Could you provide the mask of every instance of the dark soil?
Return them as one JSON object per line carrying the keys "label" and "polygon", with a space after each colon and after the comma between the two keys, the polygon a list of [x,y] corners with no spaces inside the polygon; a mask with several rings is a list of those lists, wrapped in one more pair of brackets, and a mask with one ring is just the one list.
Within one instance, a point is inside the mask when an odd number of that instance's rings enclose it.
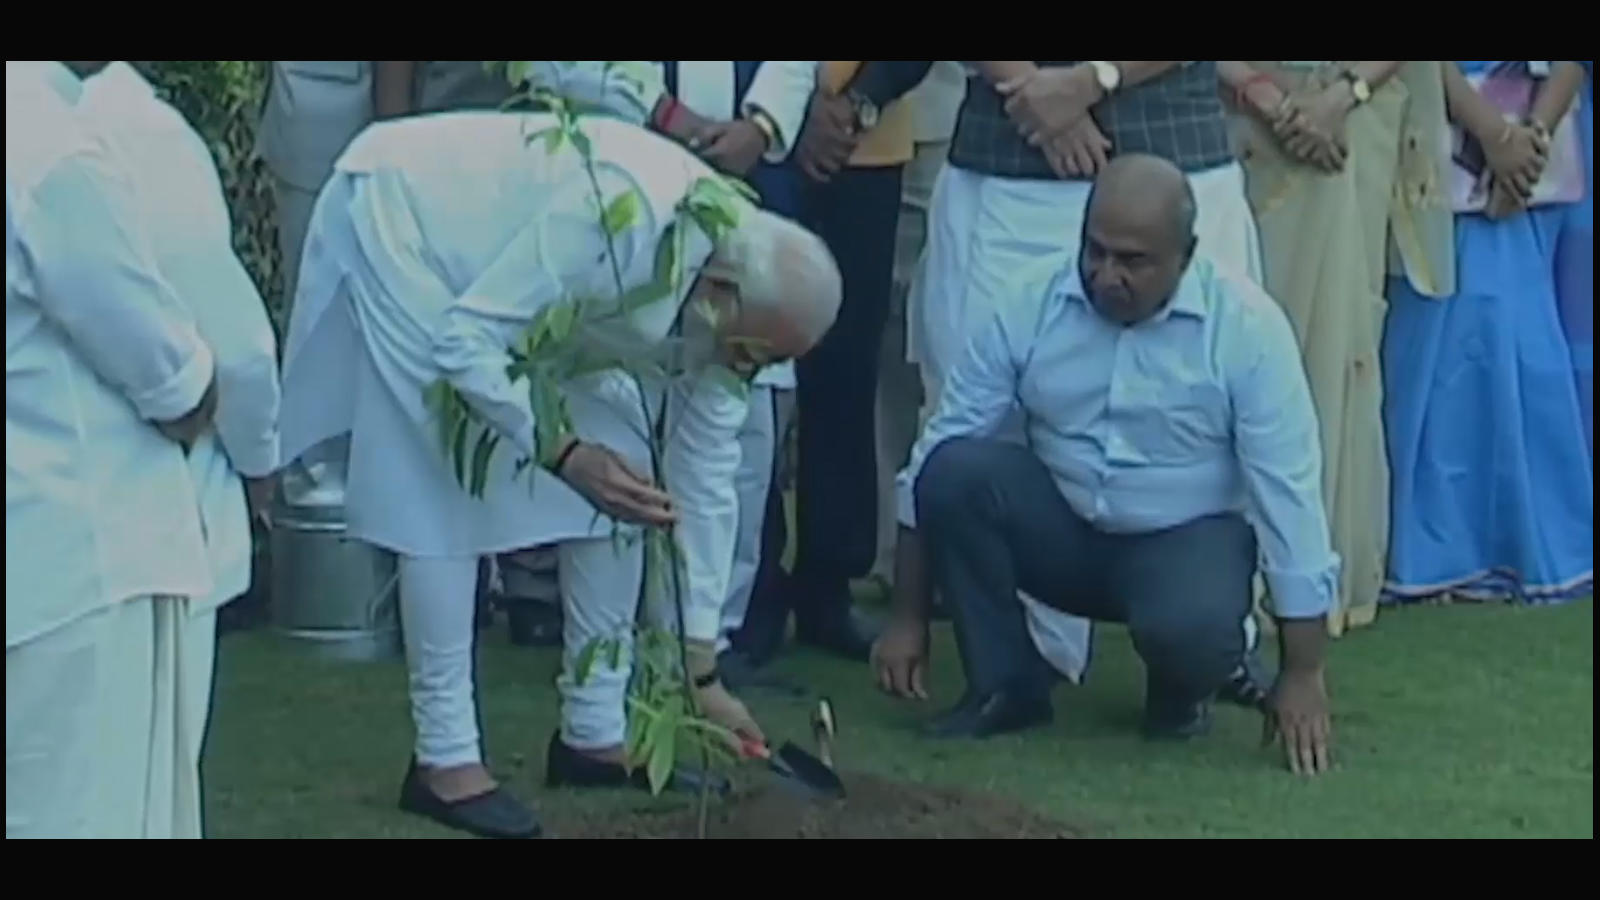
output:
{"label": "dark soil", "polygon": [[[871,776],[846,776],[847,798],[843,800],[816,799],[768,780],[748,787],[723,800],[712,802],[707,837],[723,839],[790,839],[1073,838],[1081,831],[1043,817],[1009,801],[992,796],[895,782]],[[614,812],[608,816],[553,822],[555,836],[562,838],[693,838],[696,830],[696,809],[694,800],[686,798],[666,808]]]}

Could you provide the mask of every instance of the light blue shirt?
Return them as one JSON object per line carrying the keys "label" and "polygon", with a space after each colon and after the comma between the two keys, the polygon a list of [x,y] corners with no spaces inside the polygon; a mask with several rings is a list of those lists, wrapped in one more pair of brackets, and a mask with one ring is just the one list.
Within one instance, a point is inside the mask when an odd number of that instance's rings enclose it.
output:
{"label": "light blue shirt", "polygon": [[1241,512],[1253,523],[1276,613],[1287,618],[1315,617],[1332,610],[1341,562],[1331,547],[1321,491],[1319,428],[1294,334],[1280,308],[1264,292],[1197,259],[1185,273],[1171,302],[1153,318],[1129,328],[1103,318],[1088,301],[1075,268],[1023,281],[1036,287],[1018,295],[1031,299],[1005,305],[978,331],[954,369],[897,485],[901,522],[915,526],[913,486],[929,452],[950,438],[996,436],[1016,404],[1024,415],[1027,442],[1050,471],[1061,493],[1079,516],[1106,533],[1144,533],[1176,526],[1208,515]]}

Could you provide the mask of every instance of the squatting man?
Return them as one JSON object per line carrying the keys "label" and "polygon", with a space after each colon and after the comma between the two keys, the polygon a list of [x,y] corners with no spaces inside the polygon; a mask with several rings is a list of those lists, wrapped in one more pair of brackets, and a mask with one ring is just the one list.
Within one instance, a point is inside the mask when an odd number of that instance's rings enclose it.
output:
{"label": "squatting man", "polygon": [[[599,665],[582,685],[573,677],[577,656],[591,640],[628,634],[638,610],[643,541],[613,542],[609,518],[635,526],[675,525],[686,556],[685,634],[697,703],[706,716],[741,736],[764,739],[748,710],[716,680],[714,645],[731,563],[738,513],[734,481],[747,402],[726,371],[743,373],[808,351],[833,323],[841,297],[840,275],[824,245],[804,228],[739,200],[738,224],[716,245],[693,228],[683,250],[684,275],[677,294],[584,330],[579,338],[633,355],[670,352],[699,361],[667,385],[646,384],[643,399],[632,376],[615,369],[572,379],[564,386],[575,435],[546,457],[551,468],[516,475],[516,457],[539,459],[527,385],[508,378],[509,348],[542,307],[572,297],[616,297],[611,259],[592,204],[593,186],[570,142],[552,154],[528,136],[557,124],[552,115],[466,112],[377,123],[348,147],[313,211],[287,344],[281,429],[284,460],[348,433],[347,517],[350,536],[396,552],[416,744],[399,802],[403,809],[481,836],[528,837],[541,833],[536,813],[496,784],[485,765],[475,705],[473,658],[476,559],[533,545],[559,544],[564,620],[560,731],[551,737],[548,782],[623,784],[626,672]],[[646,286],[681,200],[714,170],[669,140],[623,121],[586,118],[599,189],[607,199],[636,190],[641,200],[635,221],[612,242],[625,291]],[[457,484],[424,393],[442,377],[517,451],[495,454],[481,498]],[[652,484],[640,399],[668,414],[662,485]],[[671,783],[692,790],[709,774],[680,767]]]}
{"label": "squatting man", "polygon": [[[950,610],[968,689],[959,704],[928,726],[932,737],[983,737],[1048,722],[1053,672],[1031,642],[1018,590],[1062,612],[1127,625],[1148,673],[1143,730],[1151,738],[1190,738],[1207,730],[1214,697],[1255,698],[1284,742],[1294,772],[1326,771],[1330,730],[1323,676],[1324,621],[1337,593],[1339,559],[1331,548],[1322,498],[1318,425],[1294,336],[1281,309],[1258,288],[1195,256],[1195,196],[1182,171],[1158,156],[1128,155],[1111,161],[1094,183],[1075,267],[1018,276],[1016,299],[994,310],[948,375],[937,406],[899,480],[902,533],[897,549],[895,616],[873,650],[874,669],[882,689],[900,697],[925,698],[929,594],[936,589]],[[1258,688],[1246,627],[1258,559],[1278,617],[1284,664],[1275,686]],[[1025,445],[996,436],[1015,404],[1028,424]]]}

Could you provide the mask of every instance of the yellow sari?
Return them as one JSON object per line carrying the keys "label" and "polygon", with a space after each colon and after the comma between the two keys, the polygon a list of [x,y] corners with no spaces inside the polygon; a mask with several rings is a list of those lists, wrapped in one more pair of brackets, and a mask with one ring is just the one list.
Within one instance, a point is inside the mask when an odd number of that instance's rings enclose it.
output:
{"label": "yellow sari", "polygon": [[[1420,292],[1447,297],[1454,289],[1453,224],[1444,190],[1446,117],[1441,64],[1436,61],[1408,62],[1347,119],[1348,159],[1342,172],[1325,173],[1288,157],[1266,125],[1242,112],[1235,118],[1236,132],[1250,200],[1260,230],[1265,288],[1285,309],[1297,335],[1321,425],[1324,494],[1334,546],[1343,562],[1338,609],[1328,618],[1331,635],[1373,622],[1385,577],[1389,519],[1389,477],[1382,421],[1382,381],[1379,365],[1386,277],[1403,273]],[[1328,85],[1339,77],[1340,63],[1252,62],[1253,68],[1285,74],[1294,84],[1309,88]]]}

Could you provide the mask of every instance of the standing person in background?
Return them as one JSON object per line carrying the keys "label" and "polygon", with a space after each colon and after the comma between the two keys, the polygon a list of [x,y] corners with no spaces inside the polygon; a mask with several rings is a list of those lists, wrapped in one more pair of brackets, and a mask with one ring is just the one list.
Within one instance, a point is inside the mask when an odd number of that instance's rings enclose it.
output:
{"label": "standing person in background", "polygon": [[1592,474],[1593,452],[1593,258],[1594,185],[1593,174],[1593,61],[1582,61],[1584,76],[1581,94],[1574,109],[1575,123],[1583,153],[1585,193],[1582,200],[1569,209],[1557,250],[1557,294],[1563,328],[1571,351]]}
{"label": "standing person in background", "polygon": [[1328,621],[1332,636],[1374,621],[1383,587],[1388,540],[1389,479],[1382,425],[1382,381],[1378,363],[1391,247],[1401,268],[1393,272],[1429,298],[1447,296],[1455,289],[1448,196],[1439,189],[1448,166],[1442,66],[1438,61],[1254,62],[1219,62],[1219,74],[1234,105],[1249,193],[1261,235],[1265,288],[1283,307],[1296,331],[1318,413],[1324,460],[1323,487],[1334,545],[1344,564],[1339,603]]}
{"label": "standing person in background", "polygon": [[195,318],[200,334],[214,354],[219,398],[215,431],[202,435],[186,454],[189,473],[196,494],[214,586],[209,595],[184,598],[156,634],[156,670],[172,672],[178,683],[176,693],[158,694],[148,777],[122,785],[146,796],[146,837],[202,838],[203,834],[199,766],[210,713],[219,608],[246,592],[251,582],[252,539],[245,489],[258,513],[267,510],[278,459],[277,418],[279,399],[275,337],[260,294],[232,248],[231,220],[215,163],[203,140],[127,62],[114,62],[87,80],[80,107],[91,127],[108,139],[131,174],[140,222],[147,230],[160,272]]}
{"label": "standing person in background", "polygon": [[894,498],[895,475],[905,463],[916,436],[920,407],[937,399],[923,396],[916,361],[908,356],[908,331],[917,314],[907,301],[919,276],[928,227],[928,211],[935,181],[945,163],[965,89],[965,69],[956,61],[935,61],[925,79],[907,96],[915,121],[915,154],[905,169],[895,248],[894,281],[889,322],[884,334],[876,407],[879,490],[877,556],[873,571],[874,579],[885,585],[892,580],[894,544],[898,529]]}
{"label": "standing person in background", "polygon": [[[705,158],[724,172],[745,179],[759,192],[762,207],[785,217],[799,218],[804,185],[790,154],[804,122],[810,98],[816,88],[816,61],[661,61],[667,95],[710,122],[695,141]],[[796,388],[793,361],[762,368],[753,379],[747,419],[740,431],[741,463],[736,477],[739,511],[737,536],[717,647],[719,667],[729,686],[735,688],[761,681],[745,653],[733,649],[733,639],[741,629],[763,569],[770,573],[779,568],[783,530],[766,527],[768,515],[782,516],[782,506],[770,504],[781,434],[779,396]]]}
{"label": "standing person in background", "polygon": [[929,61],[824,61],[819,63],[817,88],[796,151],[798,165],[808,180],[804,223],[827,242],[843,273],[846,295],[837,322],[816,348],[798,361],[797,553],[791,578],[771,580],[753,600],[739,643],[759,666],[780,648],[791,609],[795,614],[799,640],[847,658],[866,661],[874,631],[856,618],[849,589],[850,579],[866,575],[874,562],[877,525],[875,397],[881,341],[893,282],[894,246],[903,170],[914,151],[912,109],[903,99],[929,72]]}
{"label": "standing person in background", "polygon": [[125,168],[87,128],[79,110],[83,81],[60,61],[6,62],[7,347],[6,351],[6,837],[11,838],[135,838],[169,833],[150,818],[151,775],[194,783],[194,771],[170,768],[178,755],[162,752],[161,713],[179,706],[184,686],[174,666],[161,664],[193,598],[209,597],[215,587],[185,452],[209,429],[217,404],[214,358],[182,301],[160,275]]}
{"label": "standing person in background", "polygon": [[[1558,308],[1557,255],[1577,204],[1534,202],[1534,189],[1546,175],[1553,135],[1583,88],[1584,68],[1574,60],[1543,64],[1518,61],[1461,61],[1443,65],[1450,119],[1467,137],[1456,158],[1488,178],[1487,207],[1455,214],[1456,291],[1440,300],[1420,294],[1406,278],[1390,278],[1390,312],[1384,338],[1385,415],[1393,483],[1393,519],[1388,591],[1401,600],[1453,595],[1469,598],[1551,602],[1587,594],[1593,583],[1593,479],[1571,359]],[[1469,77],[1522,81],[1534,99],[1516,120],[1479,92]],[[1479,205],[1453,193],[1457,210]],[[1576,176],[1570,171],[1550,173],[1559,182]],[[1574,170],[1586,164],[1569,157]]]}
{"label": "standing person in background", "polygon": [[[1255,225],[1229,135],[1229,119],[1218,95],[1216,64],[1210,61],[975,61],[956,127],[948,163],[935,186],[924,269],[910,302],[918,323],[911,333],[912,351],[921,368],[929,406],[935,406],[947,371],[959,360],[976,326],[1012,299],[1018,271],[1065,268],[1075,259],[1093,178],[1115,156],[1139,152],[1169,159],[1184,172],[1196,197],[1198,254],[1259,284],[1259,248]],[[1033,637],[1053,667],[1074,680],[1081,678],[1089,661],[1090,622],[1024,598]],[[892,626],[880,649],[893,659],[906,657],[912,632]],[[1022,441],[1022,424],[1015,415],[1001,430],[1002,437]]]}
{"label": "standing person in background", "polygon": [[353,137],[374,119],[376,108],[375,63],[366,61],[273,61],[257,138],[257,149],[272,175],[286,308],[292,302],[298,278],[299,260],[315,196],[331,174],[335,160]]}

